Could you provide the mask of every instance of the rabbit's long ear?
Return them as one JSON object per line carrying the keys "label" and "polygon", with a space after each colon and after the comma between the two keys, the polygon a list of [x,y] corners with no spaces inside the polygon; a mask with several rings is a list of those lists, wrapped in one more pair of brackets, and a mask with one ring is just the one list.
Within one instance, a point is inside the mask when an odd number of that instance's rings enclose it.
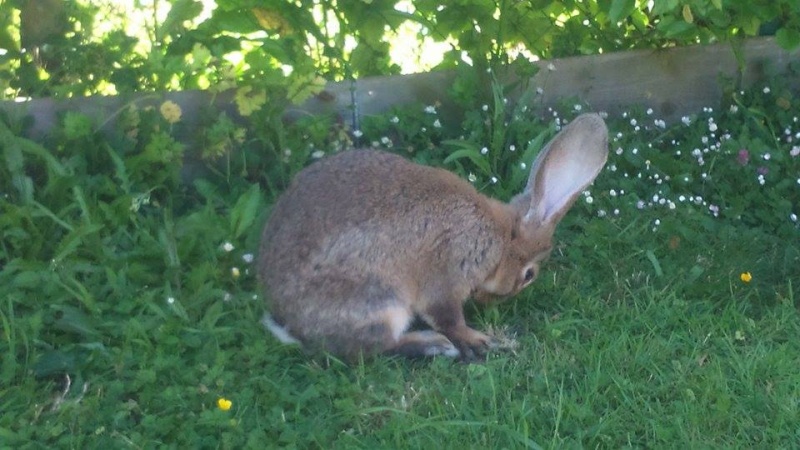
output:
{"label": "rabbit's long ear", "polygon": [[555,224],[562,218],[580,194],[597,176],[607,160],[608,148],[608,131],[602,118],[596,114],[585,114],[576,118],[557,135],[553,139],[539,154],[532,167],[525,193],[525,197],[530,199],[529,209],[523,220],[528,223],[532,221],[541,224]]}

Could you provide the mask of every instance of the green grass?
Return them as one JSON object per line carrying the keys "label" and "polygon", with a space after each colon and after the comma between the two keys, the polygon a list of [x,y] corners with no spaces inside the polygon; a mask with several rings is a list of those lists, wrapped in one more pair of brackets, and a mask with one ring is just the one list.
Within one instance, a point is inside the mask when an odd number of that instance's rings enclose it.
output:
{"label": "green grass", "polygon": [[[146,315],[109,320],[120,332],[120,340],[106,343],[106,355],[64,393],[64,374],[37,379],[27,372],[2,388],[2,436],[7,445],[109,448],[168,446],[233,448],[275,446],[341,448],[414,448],[440,446],[445,448],[736,447],[791,448],[800,442],[800,340],[800,321],[788,271],[777,284],[760,283],[760,270],[769,266],[748,253],[792,252],[795,264],[800,248],[766,237],[735,253],[724,250],[732,235],[686,243],[690,259],[703,257],[713,262],[705,278],[728,280],[712,290],[694,286],[707,280],[686,281],[683,268],[664,257],[660,278],[640,249],[652,238],[646,233],[615,239],[609,224],[610,242],[593,249],[588,238],[572,239],[534,287],[519,298],[495,308],[471,311],[471,322],[517,339],[515,349],[491,354],[485,364],[468,365],[444,359],[417,361],[380,357],[349,366],[325,356],[310,356],[295,348],[281,346],[259,327],[260,301],[216,302],[194,323],[167,317],[145,330]],[[3,308],[6,334],[25,340],[22,317],[9,316],[7,306]],[[738,268],[749,264],[755,279],[746,286],[738,280]],[[234,406],[227,412],[215,407],[218,397],[230,398]],[[589,252],[576,264],[573,252]],[[606,258],[610,253],[618,260],[613,265]]]}
{"label": "green grass", "polygon": [[[492,352],[484,364],[465,364],[446,359],[418,360],[378,357],[352,364],[279,344],[258,324],[264,309],[249,261],[271,200],[282,184],[273,174],[300,168],[276,165],[261,179],[219,171],[189,186],[179,183],[175,166],[159,158],[158,147],[171,156],[180,149],[161,132],[142,157],[134,150],[145,142],[107,141],[78,127],[63,137],[65,145],[39,146],[0,128],[3,148],[0,259],[0,448],[739,448],[792,448],[800,446],[800,288],[800,242],[797,223],[788,213],[799,210],[798,160],[783,129],[800,130],[790,111],[777,111],[767,123],[753,110],[771,102],[760,95],[742,101],[739,113],[712,114],[721,131],[708,135],[710,111],[692,117],[692,126],[632,126],[652,122],[646,112],[612,121],[612,157],[589,196],[578,204],[557,233],[559,244],[535,285],[508,302],[488,308],[467,307],[469,323],[507,340],[506,350]],[[450,167],[502,198],[514,191],[517,166],[529,140],[540,143],[552,130],[537,121],[509,125],[505,138],[490,130],[459,146],[463,153],[477,159],[484,144],[502,152],[511,139],[521,151],[494,155],[491,162],[452,161]],[[734,131],[698,163],[692,149],[722,137],[724,130]],[[438,145],[418,145],[432,150],[411,157],[442,164]],[[430,113],[418,113],[413,128],[437,119]],[[736,162],[742,148],[749,150],[750,164]],[[755,175],[762,165],[769,168],[763,185]],[[221,397],[233,403],[227,412],[216,406]],[[428,125],[438,143],[448,136]],[[248,168],[259,167],[258,153],[253,151]],[[400,132],[392,135],[399,149],[404,146]],[[747,284],[739,276],[746,271],[753,277]]]}

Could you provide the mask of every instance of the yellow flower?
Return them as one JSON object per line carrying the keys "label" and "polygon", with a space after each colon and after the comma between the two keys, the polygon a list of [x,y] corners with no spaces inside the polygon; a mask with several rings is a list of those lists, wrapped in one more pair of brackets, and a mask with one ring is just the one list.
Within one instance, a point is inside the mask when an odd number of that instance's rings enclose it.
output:
{"label": "yellow flower", "polygon": [[217,401],[217,405],[219,409],[223,411],[227,411],[230,409],[232,405],[232,401],[221,397]]}
{"label": "yellow flower", "polygon": [[240,276],[240,270],[236,267],[232,267],[231,270],[231,274],[234,279],[238,279]]}
{"label": "yellow flower", "polygon": [[160,107],[160,111],[165,120],[171,124],[173,124],[179,121],[181,117],[182,111],[179,105],[171,101],[165,101]]}
{"label": "yellow flower", "polygon": [[740,276],[741,281],[745,283],[749,283],[752,279],[752,276],[750,272],[742,272]]}

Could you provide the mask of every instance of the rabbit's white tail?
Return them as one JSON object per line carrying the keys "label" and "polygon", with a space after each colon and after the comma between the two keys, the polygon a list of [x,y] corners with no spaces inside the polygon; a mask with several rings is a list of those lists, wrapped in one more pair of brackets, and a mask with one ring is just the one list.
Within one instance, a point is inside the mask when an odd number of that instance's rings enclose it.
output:
{"label": "rabbit's white tail", "polygon": [[281,342],[285,344],[298,344],[301,342],[294,337],[290,335],[286,328],[278,324],[269,314],[270,313],[265,313],[262,318],[261,323]]}

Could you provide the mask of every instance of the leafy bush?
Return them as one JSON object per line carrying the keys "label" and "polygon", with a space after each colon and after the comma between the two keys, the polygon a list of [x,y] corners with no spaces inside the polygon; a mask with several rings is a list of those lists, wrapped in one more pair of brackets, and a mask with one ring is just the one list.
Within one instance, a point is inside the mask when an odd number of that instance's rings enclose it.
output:
{"label": "leafy bush", "polygon": [[[511,62],[640,48],[656,48],[719,41],[732,43],[736,49],[744,37],[773,33],[778,43],[789,50],[800,46],[800,7],[795,0],[731,2],[701,0],[648,2],[639,0],[543,1],[530,2],[469,0],[446,4],[424,0],[404,2],[381,0],[298,1],[293,3],[252,0],[217,0],[209,11],[196,0],[176,0],[154,3],[151,10],[127,10],[116,2],[14,2],[0,16],[0,81],[4,96],[67,96],[112,92],[123,93],[145,91],[242,87],[278,92],[296,103],[319,91],[322,81],[398,73],[398,62],[389,57],[393,40],[416,41],[418,52],[437,42],[451,45],[439,67],[470,66],[480,70],[491,67],[496,69]],[[125,29],[144,17],[149,18],[133,37]]]}

